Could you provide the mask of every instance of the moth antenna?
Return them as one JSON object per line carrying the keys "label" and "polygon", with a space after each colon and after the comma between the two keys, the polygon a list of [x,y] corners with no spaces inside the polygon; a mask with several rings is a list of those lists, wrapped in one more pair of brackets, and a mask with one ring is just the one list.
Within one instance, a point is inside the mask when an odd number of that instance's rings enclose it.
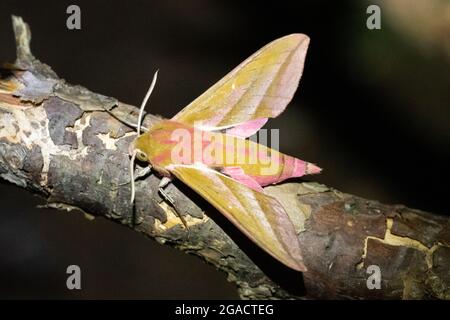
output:
{"label": "moth antenna", "polygon": [[140,150],[136,149],[135,149],[132,154],[131,156],[130,163],[130,168],[129,166],[130,174],[131,193],[131,197],[130,202],[132,204],[134,203],[135,195],[135,190],[134,171],[134,166],[137,153]]}
{"label": "moth antenna", "polygon": [[146,94],[142,102],[140,109],[138,120],[137,129],[137,133],[139,137],[141,130],[141,124],[143,116],[145,106],[155,86],[159,70],[157,70],[154,74],[151,85],[150,85],[149,89]]}
{"label": "moth antenna", "polygon": [[[130,122],[126,120],[122,119],[116,115],[111,111],[105,108],[104,111],[105,111],[109,114],[114,118],[124,124],[132,128],[137,129],[138,125]],[[149,129],[143,126],[141,126],[141,130],[146,132],[150,130]]]}

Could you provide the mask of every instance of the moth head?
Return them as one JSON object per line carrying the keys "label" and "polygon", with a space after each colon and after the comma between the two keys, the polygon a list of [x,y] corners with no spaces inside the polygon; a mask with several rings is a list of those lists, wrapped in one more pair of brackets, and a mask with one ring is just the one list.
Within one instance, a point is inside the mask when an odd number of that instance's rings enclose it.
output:
{"label": "moth head", "polygon": [[140,150],[136,150],[136,157],[139,161],[144,162],[148,162],[148,157],[146,153]]}
{"label": "moth head", "polygon": [[136,157],[139,161],[144,162],[148,162],[148,156],[146,152],[136,146],[136,140],[134,143],[130,144],[129,151],[129,155],[132,157]]}

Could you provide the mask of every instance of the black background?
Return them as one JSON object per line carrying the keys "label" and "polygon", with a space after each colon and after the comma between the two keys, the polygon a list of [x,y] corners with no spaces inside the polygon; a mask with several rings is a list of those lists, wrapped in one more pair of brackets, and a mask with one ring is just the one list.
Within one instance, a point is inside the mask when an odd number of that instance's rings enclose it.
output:
{"label": "black background", "polygon": [[[10,14],[20,15],[30,24],[33,35],[32,49],[35,56],[52,67],[58,74],[69,82],[132,104],[139,104],[156,69],[160,69],[159,81],[148,108],[150,112],[170,117],[255,51],[275,38],[294,32],[301,32],[310,36],[311,42],[299,90],[287,111],[267,126],[280,129],[280,151],[318,164],[324,169],[323,174],[306,179],[321,182],[340,190],[388,203],[400,203],[441,214],[449,214],[447,199],[450,193],[445,177],[449,174],[450,60],[450,24],[442,21],[435,34],[429,35],[426,22],[409,13],[420,1],[404,1],[404,11],[382,4],[382,30],[371,31],[366,28],[366,1],[206,1],[1,1],[0,5],[0,62],[14,61],[15,53]],[[237,298],[234,286],[226,281],[225,276],[195,258],[155,243],[123,227],[102,219],[88,221],[80,215],[35,208],[44,201],[3,181],[0,185],[0,298]],[[82,291],[70,291],[65,288],[66,266],[76,264],[82,268]],[[71,31],[66,28],[66,7],[78,3],[82,12],[82,30]],[[446,1],[434,0],[426,3],[441,4]]]}

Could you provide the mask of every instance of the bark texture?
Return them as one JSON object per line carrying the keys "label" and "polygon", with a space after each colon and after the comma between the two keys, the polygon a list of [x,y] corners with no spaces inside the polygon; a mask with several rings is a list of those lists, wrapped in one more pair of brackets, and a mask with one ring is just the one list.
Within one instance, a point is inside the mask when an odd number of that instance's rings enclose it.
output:
{"label": "bark texture", "polygon": [[[386,205],[341,192],[316,183],[291,182],[265,188],[266,192],[276,197],[286,208],[297,229],[308,271],[302,274],[286,268],[260,250],[242,235],[207,203],[177,181],[166,189],[175,200],[189,227],[189,235],[173,211],[159,196],[157,190],[159,177],[152,175],[138,181],[135,209],[129,203],[130,185],[120,185],[128,180],[128,146],[135,137],[135,131],[114,118],[107,110],[120,118],[135,122],[138,110],[134,107],[92,92],[83,87],[70,85],[60,78],[46,65],[34,58],[30,50],[30,30],[20,17],[12,17],[17,46],[17,59],[13,68],[2,69],[0,84],[0,174],[2,178],[41,195],[46,199],[47,206],[66,210],[79,209],[88,216],[100,216],[125,225],[162,243],[198,256],[226,274],[229,281],[235,282],[242,298],[249,299],[323,298],[352,299],[450,299],[450,219],[399,205]],[[378,265],[381,271],[381,289],[369,290],[367,286],[369,265]],[[150,127],[158,118],[148,114],[143,123]]]}

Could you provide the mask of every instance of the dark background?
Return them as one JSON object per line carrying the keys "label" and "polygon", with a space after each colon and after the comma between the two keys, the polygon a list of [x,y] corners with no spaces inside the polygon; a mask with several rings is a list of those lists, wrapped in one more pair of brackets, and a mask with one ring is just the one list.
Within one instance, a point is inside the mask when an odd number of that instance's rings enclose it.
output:
{"label": "dark background", "polygon": [[[320,176],[307,177],[344,191],[388,203],[400,203],[441,214],[450,214],[448,202],[450,191],[446,177],[449,173],[450,109],[450,37],[449,2],[445,0],[396,0],[382,2],[382,30],[371,31],[366,28],[366,7],[378,1],[221,1],[10,1],[0,0],[0,62],[14,61],[15,53],[10,14],[20,15],[30,24],[33,35],[32,49],[35,56],[49,65],[67,81],[132,104],[139,104],[156,69],[160,68],[160,77],[148,108],[150,112],[170,117],[252,53],[275,38],[294,32],[303,32],[312,38],[298,94],[285,113],[270,122],[269,127],[280,128],[281,151],[318,164],[325,169]],[[234,286],[226,281],[225,276],[197,259],[151,241],[126,228],[102,219],[87,221],[82,215],[35,208],[42,200],[12,185],[1,181],[0,232],[0,298],[237,298]],[[66,290],[66,266],[76,264],[82,268],[82,291]],[[72,32],[66,28],[66,7],[78,3],[82,12],[82,30]]]}

